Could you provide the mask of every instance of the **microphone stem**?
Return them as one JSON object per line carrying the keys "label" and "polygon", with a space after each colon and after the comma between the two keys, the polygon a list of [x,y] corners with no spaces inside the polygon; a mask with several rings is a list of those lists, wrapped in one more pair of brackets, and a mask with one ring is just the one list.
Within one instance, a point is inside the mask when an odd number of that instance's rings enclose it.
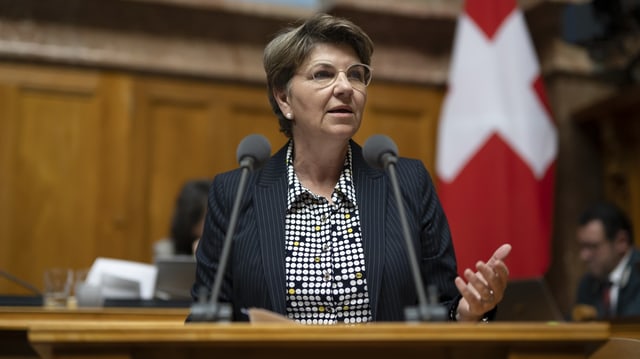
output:
{"label": "microphone stem", "polygon": [[0,270],[0,275],[30,291],[37,295],[42,295],[42,293],[36,288],[32,285],[21,279],[3,270]]}
{"label": "microphone stem", "polygon": [[243,167],[239,183],[230,218],[228,229],[224,239],[223,247],[216,273],[213,285],[210,302],[212,305],[214,312],[212,314],[214,320],[217,320],[219,310],[218,299],[226,269],[229,255],[231,248],[237,220],[238,220],[242,196],[243,196],[249,172],[249,168]]}
{"label": "microphone stem", "polygon": [[403,232],[403,236],[405,240],[409,259],[415,283],[415,287],[417,292],[419,307],[419,311],[420,315],[428,315],[428,313],[422,313],[422,309],[428,308],[428,303],[423,284],[421,279],[419,265],[418,265],[416,252],[413,245],[410,232],[399,184],[397,179],[397,175],[395,165],[393,162],[387,162],[386,165],[392,185],[396,200],[401,224]]}

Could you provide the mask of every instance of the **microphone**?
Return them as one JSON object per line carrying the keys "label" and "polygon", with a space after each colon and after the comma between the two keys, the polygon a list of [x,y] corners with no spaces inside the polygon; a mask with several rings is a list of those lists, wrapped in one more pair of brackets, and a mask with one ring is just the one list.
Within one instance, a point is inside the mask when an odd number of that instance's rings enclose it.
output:
{"label": "microphone", "polygon": [[371,136],[367,139],[363,148],[363,155],[367,163],[374,168],[386,170],[389,165],[397,163],[397,157],[398,149],[396,144],[387,136],[379,134]]}
{"label": "microphone", "polygon": [[271,154],[271,147],[269,142],[263,135],[253,134],[244,138],[239,144],[236,153],[237,160],[241,168],[248,168],[249,170],[253,170],[259,168],[267,162]]}
{"label": "microphone", "polygon": [[390,178],[394,195],[396,200],[408,257],[415,284],[418,300],[417,308],[412,306],[405,308],[405,320],[414,322],[417,321],[427,321],[446,320],[447,312],[445,308],[438,303],[438,298],[437,289],[434,285],[429,287],[429,302],[427,299],[417,259],[417,255],[412,243],[410,231],[399,185],[396,170],[396,164],[398,160],[398,150],[397,146],[388,136],[382,135],[372,135],[365,143],[363,150],[363,155],[365,160],[371,167],[386,170]]}
{"label": "microphone", "polygon": [[240,206],[244,193],[249,172],[254,170],[265,164],[271,155],[271,147],[269,142],[264,136],[257,134],[253,134],[246,137],[239,143],[236,154],[241,170],[241,175],[233,205],[229,221],[229,226],[223,242],[223,248],[220,256],[219,263],[213,285],[209,302],[207,302],[206,289],[202,288],[200,293],[198,302],[192,305],[190,319],[192,321],[231,321],[232,309],[230,304],[226,303],[219,303],[218,300],[227,264],[229,257],[235,229],[239,215]]}

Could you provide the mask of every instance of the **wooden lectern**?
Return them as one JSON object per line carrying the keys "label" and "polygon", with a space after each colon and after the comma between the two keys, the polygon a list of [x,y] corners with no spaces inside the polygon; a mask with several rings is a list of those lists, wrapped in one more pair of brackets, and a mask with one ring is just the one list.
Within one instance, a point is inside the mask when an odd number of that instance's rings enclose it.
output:
{"label": "wooden lectern", "polygon": [[239,323],[225,324],[209,323],[185,324],[162,321],[77,321],[63,321],[8,322],[0,320],[0,331],[12,327],[16,331],[25,330],[30,344],[42,358],[64,359],[97,358],[111,359],[198,358],[298,358],[302,359],[375,358],[493,358],[529,359],[538,358],[587,358],[609,339],[609,325],[605,323],[499,323],[479,324],[445,323],[408,324],[400,323],[378,323],[356,326],[308,326],[284,323],[244,324]]}

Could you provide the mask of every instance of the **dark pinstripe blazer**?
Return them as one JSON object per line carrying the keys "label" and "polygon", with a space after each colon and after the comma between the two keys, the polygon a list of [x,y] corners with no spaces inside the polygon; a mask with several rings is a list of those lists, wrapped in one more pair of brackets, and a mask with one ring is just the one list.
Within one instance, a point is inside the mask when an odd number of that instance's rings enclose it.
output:
{"label": "dark pinstripe blazer", "polygon": [[[248,320],[245,309],[253,307],[263,308],[282,314],[286,314],[285,251],[285,216],[287,196],[286,151],[285,145],[263,167],[249,176],[226,273],[220,296],[220,301],[233,303],[234,320]],[[351,141],[353,176],[362,229],[367,281],[373,321],[404,321],[404,307],[417,304],[417,297],[406,251],[396,204],[388,175],[367,165],[360,146]],[[456,305],[459,298],[454,282],[456,274],[456,262],[448,224],[427,171],[420,161],[400,158],[396,166],[411,233],[418,256],[422,279],[426,288],[433,283],[437,286],[441,302],[448,307]],[[201,286],[211,291],[231,210],[241,174],[239,169],[215,176],[209,195],[208,211],[203,234],[196,253],[197,263],[196,281],[192,289],[192,295],[196,300]]]}

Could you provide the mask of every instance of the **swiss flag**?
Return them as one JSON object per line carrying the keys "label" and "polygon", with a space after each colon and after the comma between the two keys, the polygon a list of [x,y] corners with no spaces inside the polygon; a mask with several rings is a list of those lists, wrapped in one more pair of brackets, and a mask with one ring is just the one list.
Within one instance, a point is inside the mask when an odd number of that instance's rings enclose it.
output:
{"label": "swiss flag", "polygon": [[507,260],[512,278],[539,277],[545,274],[549,264],[557,133],[546,98],[536,56],[522,12],[518,9],[514,0],[467,0],[458,21],[449,78],[448,92],[444,102],[439,126],[436,169],[439,186],[439,195],[450,224],[460,272],[466,268],[474,269],[478,260],[487,260],[501,243],[511,243],[513,248]]}

